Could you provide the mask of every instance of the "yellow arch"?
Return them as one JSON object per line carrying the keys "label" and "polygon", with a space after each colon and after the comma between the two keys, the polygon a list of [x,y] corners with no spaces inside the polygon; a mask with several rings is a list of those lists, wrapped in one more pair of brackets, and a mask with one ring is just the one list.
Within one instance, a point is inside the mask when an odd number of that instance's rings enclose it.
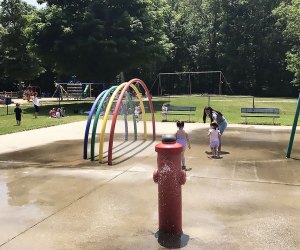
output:
{"label": "yellow arch", "polygon": [[[104,141],[105,131],[107,123],[108,116],[114,101],[115,97],[120,90],[124,88],[127,83],[128,82],[125,82],[123,83],[117,87],[111,96],[106,108],[105,113],[103,119],[100,137],[99,152],[99,162],[103,163],[103,151]],[[147,128],[146,123],[145,110],[142,98],[140,93],[136,87],[135,88],[134,84],[131,84],[130,86],[135,92],[139,100],[142,112],[142,116],[144,125],[144,139],[148,138],[147,137]]]}

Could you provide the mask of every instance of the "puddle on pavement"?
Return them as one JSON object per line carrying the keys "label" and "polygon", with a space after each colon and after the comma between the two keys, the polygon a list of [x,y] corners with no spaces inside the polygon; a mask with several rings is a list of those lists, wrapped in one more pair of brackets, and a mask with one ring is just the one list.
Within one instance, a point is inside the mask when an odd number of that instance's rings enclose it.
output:
{"label": "puddle on pavement", "polygon": [[29,221],[36,218],[40,217],[44,215],[44,211],[41,209],[40,205],[36,204],[33,200],[28,200],[25,202],[19,200],[19,194],[11,190],[7,182],[0,181],[0,211],[3,211],[0,215],[0,224],[7,224],[4,222],[8,220],[7,213],[9,213],[9,224],[17,224],[21,221]]}

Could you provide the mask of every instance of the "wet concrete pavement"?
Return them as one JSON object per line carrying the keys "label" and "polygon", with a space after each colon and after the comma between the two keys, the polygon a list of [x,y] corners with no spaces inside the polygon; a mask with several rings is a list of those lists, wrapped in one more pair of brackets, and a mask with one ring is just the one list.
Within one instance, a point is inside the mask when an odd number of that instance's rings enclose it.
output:
{"label": "wet concrete pavement", "polygon": [[[42,130],[29,131],[0,137],[0,249],[163,249],[167,248],[202,249],[300,249],[300,135],[297,131],[291,159],[285,159],[285,152],[290,134],[290,127],[262,126],[246,126],[230,125],[224,134],[222,159],[208,159],[208,150],[207,125],[199,124],[185,124],[191,138],[192,148],[186,152],[187,166],[192,169],[187,172],[187,183],[182,187],[183,205],[183,235],[179,238],[169,239],[158,233],[158,219],[157,186],[152,179],[152,174],[156,164],[156,154],[153,147],[159,142],[141,141],[123,143],[122,138],[122,129],[118,130],[114,147],[114,166],[82,160],[82,138],[85,124],[81,122]],[[157,123],[158,141],[162,134],[176,130],[174,123]],[[40,133],[44,140],[39,139]],[[6,148],[3,143],[5,138]]]}

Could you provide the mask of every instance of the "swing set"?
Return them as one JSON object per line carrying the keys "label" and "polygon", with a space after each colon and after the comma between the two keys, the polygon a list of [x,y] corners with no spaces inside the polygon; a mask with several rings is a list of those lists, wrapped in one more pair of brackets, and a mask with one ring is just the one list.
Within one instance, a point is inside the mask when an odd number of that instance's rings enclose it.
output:
{"label": "swing set", "polygon": [[185,94],[189,95],[203,93],[207,93],[211,94],[213,93],[217,94],[222,95],[224,82],[231,92],[233,92],[222,71],[200,71],[196,72],[185,72],[163,73],[159,73],[158,78],[159,82],[158,83],[158,96],[166,95],[167,91],[169,95],[172,94]]}

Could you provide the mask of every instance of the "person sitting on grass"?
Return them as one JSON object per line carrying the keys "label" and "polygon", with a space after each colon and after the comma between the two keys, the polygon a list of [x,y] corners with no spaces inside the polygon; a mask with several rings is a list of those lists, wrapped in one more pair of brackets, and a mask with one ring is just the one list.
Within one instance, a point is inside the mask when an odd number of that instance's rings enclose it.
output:
{"label": "person sitting on grass", "polygon": [[56,118],[56,110],[57,109],[53,108],[49,111],[49,118]]}
{"label": "person sitting on grass", "polygon": [[60,111],[61,117],[65,117],[65,111],[64,107],[61,107]]}
{"label": "person sitting on grass", "polygon": [[59,107],[56,112],[56,116],[55,114],[56,118],[61,118],[62,117],[61,114],[61,110]]}

